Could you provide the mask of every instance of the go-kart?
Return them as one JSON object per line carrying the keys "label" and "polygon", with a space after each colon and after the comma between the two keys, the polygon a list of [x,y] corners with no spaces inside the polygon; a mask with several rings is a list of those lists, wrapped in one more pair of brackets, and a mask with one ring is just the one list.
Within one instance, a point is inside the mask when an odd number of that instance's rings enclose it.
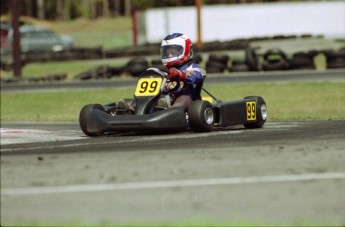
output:
{"label": "go-kart", "polygon": [[[175,91],[180,85],[180,81],[170,81],[167,76],[167,73],[155,68],[149,68],[139,77],[134,95],[134,99],[124,99],[131,106],[135,106],[135,111],[122,110],[115,102],[104,105],[98,104],[90,104],[83,107],[80,113],[79,120],[80,126],[83,132],[88,136],[99,136],[111,133],[136,132],[154,133],[161,132],[172,132],[190,130],[197,132],[209,132],[216,128],[223,128],[235,125],[243,124],[245,128],[260,128],[265,124],[267,116],[267,109],[265,101],[261,96],[248,96],[241,100],[223,102],[217,99],[211,94],[203,88],[203,81],[195,87],[197,96],[193,97],[193,101],[187,112],[181,107],[163,108],[157,105],[158,100],[162,98],[166,98],[169,93]],[[200,93],[203,90],[217,101],[213,104],[208,101],[202,99]]]}

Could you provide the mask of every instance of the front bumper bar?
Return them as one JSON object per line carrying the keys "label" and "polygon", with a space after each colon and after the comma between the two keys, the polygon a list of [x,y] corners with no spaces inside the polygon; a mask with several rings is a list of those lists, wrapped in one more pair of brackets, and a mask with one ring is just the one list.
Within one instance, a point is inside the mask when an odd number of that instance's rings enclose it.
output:
{"label": "front bumper bar", "polygon": [[172,108],[164,110],[158,111],[151,114],[139,115],[111,115],[104,111],[99,109],[93,109],[89,114],[87,120],[87,128],[89,132],[101,133],[112,132],[133,132],[139,131],[143,132],[172,131],[177,131],[186,130],[188,124],[186,119],[186,115],[183,108]]}

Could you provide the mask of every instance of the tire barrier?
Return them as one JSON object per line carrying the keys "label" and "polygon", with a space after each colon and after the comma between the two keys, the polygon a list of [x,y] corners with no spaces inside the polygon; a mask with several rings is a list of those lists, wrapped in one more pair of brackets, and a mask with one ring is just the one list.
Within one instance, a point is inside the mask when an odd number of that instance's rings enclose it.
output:
{"label": "tire barrier", "polygon": [[[68,50],[64,50],[56,52],[48,50],[44,51],[40,50],[41,51],[29,51],[21,54],[21,59],[22,63],[25,64],[41,62],[63,61],[74,60],[98,59],[104,58],[104,51],[100,46],[95,48],[76,48]],[[13,59],[11,54],[5,53],[7,54],[2,54],[1,69],[7,71],[12,71]]]}
{"label": "tire barrier", "polygon": [[[244,58],[234,60],[231,56],[226,54],[214,53],[209,54],[208,58],[205,64],[200,64],[205,68],[208,73],[241,72],[254,71],[293,70],[307,69],[312,70],[316,70],[315,57],[320,55],[324,55],[327,69],[345,68],[345,47],[336,50],[332,49],[328,50],[313,50],[293,53],[290,57],[282,50],[278,48],[270,49],[264,53],[258,53],[256,48],[249,47],[250,41],[256,41],[274,39],[280,39],[309,38],[313,36],[306,34],[300,37],[294,36],[261,37],[242,40],[236,40],[225,42],[214,42],[206,43],[201,47],[194,47],[194,51],[199,53],[211,51],[239,50],[244,51]],[[78,74],[74,78],[78,80],[101,79],[107,79],[118,76],[124,73],[134,77],[138,76],[149,67],[155,67],[167,72],[167,68],[163,66],[160,59],[153,59],[149,62],[144,56],[150,56],[159,54],[160,43],[143,46],[112,50],[104,50],[100,47],[92,48],[76,48],[58,52],[44,51],[36,52],[32,51],[22,55],[22,65],[34,62],[63,61],[81,59],[100,59],[131,56],[133,57],[124,66],[114,67],[106,65],[102,65],[88,70]],[[33,82],[57,81],[66,79],[66,74],[61,75],[50,75],[28,79],[21,79]],[[11,57],[2,55],[1,60],[7,59],[9,62],[1,61],[1,70],[12,70]],[[195,55],[196,62],[202,62],[202,55]],[[3,80],[0,81],[4,82],[18,82],[16,78]]]}
{"label": "tire barrier", "polygon": [[256,49],[252,48],[249,47],[245,49],[245,62],[248,67],[249,70],[252,71],[256,71],[260,70],[259,64],[259,60],[255,50]]}
{"label": "tire barrier", "polygon": [[229,56],[227,55],[222,55],[210,54],[207,62],[206,63],[206,68],[205,66],[206,72],[213,73],[223,73],[228,67]]}
{"label": "tire barrier", "polygon": [[291,59],[289,59],[289,65],[291,70],[308,69],[316,69],[316,67],[314,63],[314,57],[320,53],[317,51],[315,51],[311,50],[313,51],[303,52],[297,52],[292,55]]}
{"label": "tire barrier", "polygon": [[345,68],[345,47],[344,47],[337,50],[327,50],[323,51],[324,54],[326,58],[327,66],[328,69]]}
{"label": "tire barrier", "polygon": [[269,50],[263,55],[263,59],[262,68],[264,70],[270,71],[275,70],[285,70],[289,68],[289,62],[287,56],[283,51],[278,48],[274,48]]}
{"label": "tire barrier", "polygon": [[[29,63],[40,62],[63,61],[70,60],[97,59],[124,57],[139,57],[157,55],[160,49],[160,43],[155,43],[137,47],[130,47],[119,49],[113,49],[105,50],[101,47],[89,48],[74,48],[69,50],[65,50],[57,52],[49,51],[30,51],[22,54],[22,60],[27,64]],[[202,52],[222,50],[241,50],[246,48],[249,44],[249,40],[233,40],[235,41],[215,42],[206,43],[201,47],[194,47],[194,51],[198,52]],[[6,54],[5,58],[10,60],[2,61],[1,64],[1,69],[12,70],[11,64],[12,54]]]}
{"label": "tire barrier", "polygon": [[[119,57],[134,57],[156,55],[159,53],[160,45],[159,43],[155,43],[136,47],[128,47],[120,49],[111,49],[105,50],[101,47],[95,47],[89,48],[77,47],[69,50],[65,50],[57,52],[49,51],[32,51],[22,54],[22,61],[26,63],[58,61],[92,59],[116,58]],[[304,34],[300,36],[292,35],[280,35],[269,37],[256,37],[245,39],[240,39],[225,41],[217,41],[205,43],[200,47],[194,46],[194,51],[201,53],[202,52],[232,50],[246,50],[249,46],[251,42],[256,41],[278,40],[302,38],[310,38],[315,37],[310,34]],[[11,63],[12,56],[8,56],[10,60],[1,62],[1,69],[6,70],[12,70]],[[255,67],[252,67],[250,61],[245,63],[247,63],[251,71],[255,71]]]}
{"label": "tire barrier", "polygon": [[148,62],[145,58],[141,57],[137,57],[132,59],[125,65],[124,72],[129,74],[134,77],[137,77],[145,71],[149,66]]}
{"label": "tire barrier", "polygon": [[113,77],[118,76],[122,73],[123,69],[122,67],[112,67],[105,65],[101,66],[99,66],[86,71],[78,74],[73,78],[79,80],[100,79],[109,79]]}
{"label": "tire barrier", "polygon": [[63,81],[67,78],[67,74],[61,73],[63,74],[53,74],[44,76],[28,78],[15,78],[17,77],[6,79],[1,79],[1,83],[9,83],[26,82],[32,83],[49,82],[54,82]]}
{"label": "tire barrier", "polygon": [[27,79],[29,83],[30,82],[36,82],[34,83],[41,82],[51,82],[62,81],[66,79],[67,78],[67,74],[51,74],[53,75],[41,76],[43,77],[29,78]]}
{"label": "tire barrier", "polygon": [[245,72],[249,71],[249,68],[245,61],[235,60],[234,59],[231,63],[230,73],[231,72]]}
{"label": "tire barrier", "polygon": [[[148,63],[148,61],[144,58],[140,57],[137,57],[130,59],[125,66],[121,67],[114,67],[106,65],[96,67],[80,73],[75,76],[74,79],[77,80],[81,80],[102,79],[109,79],[113,77],[121,76],[122,74],[126,74],[133,77],[137,77],[148,68],[150,67]],[[162,65],[161,60],[153,60],[152,63],[153,61],[151,68],[152,67],[157,67],[160,62],[160,66],[162,69],[166,68]],[[153,65],[153,63],[157,65]]]}
{"label": "tire barrier", "polygon": [[338,50],[328,50],[324,51],[320,50],[316,50],[302,51],[294,53],[289,57],[285,52],[278,48],[274,48],[268,50],[262,54],[258,55],[255,48],[248,47],[243,51],[245,51],[244,56],[245,54],[244,60],[233,60],[229,71],[232,72],[259,71],[266,71],[289,70],[315,70],[316,66],[315,59],[320,55],[324,55],[326,59],[328,69],[341,68],[345,68],[345,47],[341,48]]}
{"label": "tire barrier", "polygon": [[[233,72],[262,71],[285,70],[292,70],[305,69],[316,70],[314,59],[317,55],[324,53],[327,58],[328,68],[345,67],[344,58],[345,60],[344,53],[345,47],[336,51],[331,50],[323,51],[312,50],[303,52],[297,52],[288,57],[285,52],[278,48],[270,49],[261,55],[257,54],[256,49],[249,47],[244,50],[244,60],[234,60],[228,55],[210,54],[207,61],[203,66],[205,67],[207,73],[222,73],[226,71]],[[144,57],[134,57],[123,67],[116,68],[110,67],[106,68],[109,72],[103,73],[96,70],[96,76],[95,73],[95,69],[85,72],[78,76],[76,76],[76,79],[87,79],[110,78],[110,75],[114,76],[126,73],[134,77],[138,76],[149,67],[153,67],[158,68],[164,71],[167,71],[167,67],[163,66],[160,59],[152,59],[149,63]],[[195,62],[202,62],[202,58],[201,55],[195,55]]]}

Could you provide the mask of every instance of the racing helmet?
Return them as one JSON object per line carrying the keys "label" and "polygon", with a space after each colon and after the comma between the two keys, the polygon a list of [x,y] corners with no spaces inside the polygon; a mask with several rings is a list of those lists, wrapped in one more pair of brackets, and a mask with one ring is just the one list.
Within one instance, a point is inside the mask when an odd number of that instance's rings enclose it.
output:
{"label": "racing helmet", "polygon": [[193,57],[192,44],[191,40],[186,36],[184,34],[178,33],[174,33],[167,35],[163,40],[161,44],[161,56],[163,65],[164,65],[169,68],[170,67],[177,66],[181,65],[189,60]]}

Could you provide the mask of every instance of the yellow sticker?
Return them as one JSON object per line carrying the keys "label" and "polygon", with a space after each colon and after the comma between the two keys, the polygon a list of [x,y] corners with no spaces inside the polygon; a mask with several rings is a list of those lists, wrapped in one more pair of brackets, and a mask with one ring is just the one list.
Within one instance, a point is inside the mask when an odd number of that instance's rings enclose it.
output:
{"label": "yellow sticker", "polygon": [[256,120],[256,102],[254,101],[249,101],[251,102],[246,102],[247,116],[247,120],[249,121]]}
{"label": "yellow sticker", "polygon": [[214,100],[212,97],[208,96],[202,96],[202,100],[210,102],[212,104]]}
{"label": "yellow sticker", "polygon": [[162,78],[142,78],[138,80],[137,86],[135,92],[135,96],[154,96],[158,94],[160,90],[162,82]]}

